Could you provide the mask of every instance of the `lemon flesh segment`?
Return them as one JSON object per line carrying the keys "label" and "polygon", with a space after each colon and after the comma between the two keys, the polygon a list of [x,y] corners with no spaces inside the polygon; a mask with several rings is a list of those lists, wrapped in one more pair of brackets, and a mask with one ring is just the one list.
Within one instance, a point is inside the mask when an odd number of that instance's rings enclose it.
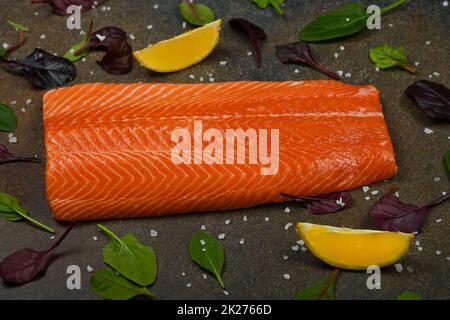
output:
{"label": "lemon flesh segment", "polygon": [[366,270],[369,266],[374,265],[381,267],[387,266],[392,264],[399,260],[407,251],[414,236],[413,234],[370,230],[361,230],[335,227],[305,223],[298,223],[296,227],[297,232],[308,248],[315,256],[330,265],[339,268],[353,270]]}
{"label": "lemon flesh segment", "polygon": [[145,67],[151,70],[164,73],[178,71],[186,68],[198,63],[204,59],[211,53],[218,43],[220,32],[221,20],[219,19],[203,26],[170,39],[162,41],[158,43],[141,50],[132,52],[136,59]]}

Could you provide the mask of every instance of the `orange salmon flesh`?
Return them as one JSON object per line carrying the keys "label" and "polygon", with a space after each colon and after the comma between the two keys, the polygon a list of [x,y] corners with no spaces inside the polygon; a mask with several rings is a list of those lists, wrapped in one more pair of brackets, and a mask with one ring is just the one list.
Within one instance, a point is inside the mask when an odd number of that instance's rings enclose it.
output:
{"label": "orange salmon flesh", "polygon": [[[378,90],[372,86],[356,86],[334,81],[292,81],[288,82],[237,82],[198,84],[115,84],[91,83],[51,90],[44,96],[44,117],[46,156],[46,185],[48,201],[55,219],[70,221],[146,217],[182,213],[229,210],[288,200],[279,193],[311,196],[351,189],[392,177],[397,171],[394,151],[382,112]],[[229,146],[227,129],[250,133]],[[242,158],[238,152],[240,146],[246,152]],[[273,162],[268,164],[268,155]]]}

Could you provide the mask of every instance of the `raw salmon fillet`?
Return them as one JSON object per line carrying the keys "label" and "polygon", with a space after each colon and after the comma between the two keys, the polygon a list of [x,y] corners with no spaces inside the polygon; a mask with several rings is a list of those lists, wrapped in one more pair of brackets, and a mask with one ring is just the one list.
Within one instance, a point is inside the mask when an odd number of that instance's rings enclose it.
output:
{"label": "raw salmon fillet", "polygon": [[[267,203],[286,201],[279,193],[310,196],[350,189],[392,177],[396,172],[397,166],[389,134],[384,119],[377,89],[372,86],[356,86],[333,81],[237,82],[202,84],[112,84],[95,83],[78,85],[49,91],[44,98],[44,115],[46,158],[46,184],[48,200],[56,220],[84,220],[147,217],[178,213],[215,211],[244,208]],[[249,154],[243,163],[238,163],[236,158],[239,151],[230,149],[224,153],[235,163],[174,163],[172,155],[176,141],[172,140],[173,131],[185,127],[193,132],[194,123],[202,122],[203,130],[214,129],[225,136],[227,129],[270,129],[279,131],[279,164],[275,174],[263,175],[261,169],[267,165],[249,163]],[[193,149],[192,157],[198,156],[198,149]]]}

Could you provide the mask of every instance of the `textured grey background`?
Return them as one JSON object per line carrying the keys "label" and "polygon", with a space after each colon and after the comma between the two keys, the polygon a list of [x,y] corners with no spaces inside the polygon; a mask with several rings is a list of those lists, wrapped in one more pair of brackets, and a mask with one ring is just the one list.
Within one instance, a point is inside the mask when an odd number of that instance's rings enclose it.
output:
{"label": "textured grey background", "polygon": [[[275,299],[291,299],[297,291],[324,277],[331,269],[313,257],[310,253],[294,252],[290,249],[297,239],[294,229],[284,230],[285,223],[303,221],[356,228],[372,228],[367,213],[377,195],[367,202],[361,189],[353,191],[355,201],[351,208],[336,214],[319,217],[311,216],[295,205],[290,204],[291,214],[284,214],[285,204],[269,205],[251,209],[219,213],[207,213],[136,220],[104,222],[120,236],[131,231],[143,242],[154,247],[158,257],[159,274],[156,283],[150,290],[163,299],[224,299],[228,298]],[[375,84],[381,91],[385,115],[394,144],[400,171],[390,182],[371,186],[383,194],[393,182],[399,184],[402,200],[423,203],[449,189],[448,177],[443,166],[442,155],[450,146],[450,125],[431,121],[403,93],[405,88],[416,80],[426,78],[435,71],[441,74],[433,80],[449,85],[449,7],[443,7],[441,0],[417,0],[383,16],[381,31],[366,30],[352,37],[311,46],[318,61],[333,69],[352,73],[344,81],[356,84]],[[260,10],[249,1],[222,1],[204,0],[225,22],[218,47],[205,61],[186,70],[166,75],[153,74],[135,63],[132,73],[122,76],[107,75],[94,61],[101,55],[93,54],[84,62],[77,62],[78,76],[75,82],[192,82],[190,74],[207,78],[211,72],[216,81],[261,80],[326,79],[323,75],[303,66],[283,66],[276,60],[274,46],[296,40],[299,29],[324,10],[347,1],[311,1],[287,0],[284,8],[286,16],[280,16],[272,9]],[[396,273],[393,267],[384,268],[382,275],[382,290],[369,291],[366,287],[366,274],[362,272],[343,272],[337,283],[336,296],[340,299],[392,299],[405,290],[413,290],[428,298],[450,298],[450,239],[450,202],[431,211],[419,237],[424,250],[420,253],[414,245],[401,262],[413,268],[413,272]],[[89,274],[86,270],[87,264],[97,269],[103,267],[101,249],[107,242],[93,223],[80,223],[58,251],[58,256],[43,279],[20,287],[10,287],[0,284],[0,299],[95,299],[88,287]],[[183,32],[182,22],[177,9],[178,1],[144,0],[110,0],[104,5],[112,7],[110,11],[92,10],[84,15],[83,26],[87,26],[88,17],[94,18],[95,28],[111,25],[123,28],[137,38],[129,41],[135,50]],[[6,18],[21,22],[32,28],[26,43],[10,57],[17,58],[30,54],[36,46],[60,54],[80,39],[79,32],[66,29],[66,19],[52,14],[49,5],[30,5],[30,0],[1,1],[0,41],[12,43],[17,35],[6,23]],[[12,106],[19,116],[20,124],[16,133],[19,143],[9,147],[14,153],[44,155],[42,120],[42,91],[34,89],[24,79],[0,70],[0,99],[3,104],[17,99],[17,104]],[[16,195],[32,215],[55,227],[60,235],[64,226],[53,221],[45,198],[44,165],[19,163],[0,166],[0,190]],[[226,297],[213,277],[203,280],[203,271],[191,262],[187,250],[189,238],[203,223],[212,234],[227,233],[223,242],[226,254],[226,264],[223,277],[230,295]],[[12,252],[25,247],[41,249],[51,245],[50,235],[25,223],[0,220],[0,260]],[[420,62],[416,76],[399,69],[377,72],[368,58],[368,49],[383,43],[405,47],[412,61]],[[249,45],[231,31],[226,22],[234,17],[244,17],[264,27],[269,37],[263,47],[263,69],[256,69],[252,56],[248,58]],[[83,271],[82,290],[66,290],[66,267],[72,264],[79,265]],[[424,127],[433,128],[434,134],[425,136]],[[158,231],[156,239],[149,236],[152,228]],[[7,134],[1,133],[0,142],[7,143]],[[283,280],[283,273],[291,274],[291,280]],[[219,66],[220,60],[228,60],[228,66]],[[26,98],[32,98],[32,104],[25,105]],[[380,1],[375,2],[382,5],[393,1]],[[434,250],[441,250],[443,255],[437,256]],[[245,245],[238,244],[241,238],[245,238]],[[145,29],[148,24],[154,25],[152,30]],[[224,224],[225,219],[232,219],[229,225]],[[93,235],[100,237],[97,242],[92,240]],[[243,215],[248,215],[248,222],[243,221]],[[338,50],[341,45],[345,46],[345,51]],[[282,255],[290,255],[286,262]],[[368,5],[375,1],[362,1]],[[39,39],[44,33],[47,39]],[[441,217],[442,223],[434,222]]]}

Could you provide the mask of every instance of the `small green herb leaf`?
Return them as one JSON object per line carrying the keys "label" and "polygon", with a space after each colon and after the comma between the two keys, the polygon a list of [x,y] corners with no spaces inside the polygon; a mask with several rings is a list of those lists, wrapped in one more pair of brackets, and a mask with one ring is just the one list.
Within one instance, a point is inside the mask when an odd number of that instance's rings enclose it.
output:
{"label": "small green herb leaf", "polygon": [[7,132],[14,131],[17,127],[17,118],[13,110],[6,105],[0,103],[0,131]]}
{"label": "small green herb leaf", "polygon": [[402,293],[397,297],[397,300],[422,300],[422,297],[418,294],[414,292],[408,291],[406,291]]}
{"label": "small green herb leaf", "polygon": [[2,47],[0,47],[0,59],[6,55],[7,51],[7,50]]}
{"label": "small green herb leaf", "polygon": [[310,287],[302,290],[297,293],[294,300],[334,300],[334,287],[338,274],[339,276],[340,270],[336,268],[326,279],[322,280]]}
{"label": "small green herb leaf", "polygon": [[197,26],[202,26],[215,20],[215,15],[213,11],[208,7],[202,4],[194,4],[188,0],[182,1],[179,5],[179,9],[181,14],[186,21],[191,24]]}
{"label": "small green herb leaf", "polygon": [[110,300],[128,300],[136,296],[141,295],[146,296],[151,299],[157,299],[147,288],[138,286],[117,273],[117,272],[109,268],[105,269],[102,269],[96,272],[90,279],[90,288],[94,293],[103,299]]}
{"label": "small green herb leaf", "polygon": [[107,234],[111,241],[108,245],[103,248],[103,254],[104,262],[116,270],[126,278],[142,286],[147,286],[151,284],[156,280],[157,270],[156,256],[152,247],[142,245],[132,234],[128,234],[120,238],[110,230],[99,224],[98,227]]}
{"label": "small green herb leaf", "polygon": [[91,19],[90,22],[89,29],[85,37],[78,43],[73,46],[64,54],[64,58],[67,59],[72,62],[75,62],[85,57],[90,53],[89,51],[85,51],[77,55],[75,54],[79,51],[90,41],[92,35],[93,27],[93,22]]}
{"label": "small green herb leaf", "polygon": [[53,229],[41,223],[30,217],[26,209],[22,208],[17,198],[14,197],[4,192],[0,192],[0,217],[8,220],[14,222],[22,220],[26,220],[38,227],[43,229],[51,233],[56,233]]}
{"label": "small green herb leaf", "polygon": [[192,260],[205,269],[209,271],[215,275],[218,281],[222,288],[225,288],[221,275],[223,267],[224,261],[224,250],[222,244],[211,235],[202,231],[197,231],[192,237],[189,244],[189,252]]}
{"label": "small green herb leaf", "polygon": [[284,3],[284,0],[252,0],[259,8],[264,9],[271,5],[279,14],[284,15],[284,13],[280,6],[280,5]]}
{"label": "small green herb leaf", "polygon": [[415,68],[410,65],[406,54],[404,48],[401,47],[397,48],[391,47],[387,45],[381,45],[381,46],[371,49],[369,53],[370,59],[374,62],[376,66],[382,69],[385,69],[398,66],[403,68],[412,73],[416,73]]}
{"label": "small green herb leaf", "polygon": [[22,24],[15,22],[11,20],[7,20],[8,24],[9,24],[16,29],[24,32],[28,32],[31,30],[28,27]]}
{"label": "small green herb leaf", "polygon": [[444,161],[448,172],[450,173],[450,149],[446,151],[444,155]]}
{"label": "small green herb leaf", "polygon": [[[301,31],[299,37],[301,40],[308,41],[320,41],[333,39],[350,35],[357,33],[365,29],[367,20],[372,15],[367,13],[366,7],[358,3],[351,3],[339,7],[326,13],[315,20],[307,24]],[[405,3],[405,0],[399,0],[380,10],[384,13],[395,8]]]}

